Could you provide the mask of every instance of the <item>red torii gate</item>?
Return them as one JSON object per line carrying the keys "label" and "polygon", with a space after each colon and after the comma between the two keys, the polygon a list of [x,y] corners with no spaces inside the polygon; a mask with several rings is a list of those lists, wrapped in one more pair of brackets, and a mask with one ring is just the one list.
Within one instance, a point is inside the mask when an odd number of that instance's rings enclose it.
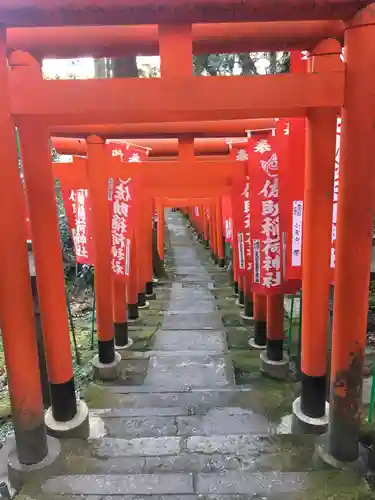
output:
{"label": "red torii gate", "polygon": [[[19,50],[28,52],[38,59],[50,57],[71,58],[85,55],[98,58],[103,57],[123,57],[127,55],[157,55],[159,50],[158,37],[158,27],[154,25],[142,26],[86,26],[72,27],[12,28],[8,30],[7,43],[8,51]],[[230,53],[253,51],[307,50],[313,47],[321,40],[328,37],[335,37],[342,43],[345,26],[342,21],[298,21],[263,23],[244,23],[196,24],[192,26],[193,54]]]}
{"label": "red torii gate", "polygon": [[[49,127],[72,126],[84,123],[138,123],[272,117],[277,116],[307,116],[311,144],[315,143],[323,114],[337,115],[343,107],[343,134],[338,223],[332,363],[331,423],[328,450],[338,460],[350,462],[358,457],[359,399],[365,341],[374,203],[372,157],[374,106],[373,98],[375,25],[372,6],[357,12],[358,2],[349,0],[328,0],[311,9],[304,0],[283,2],[250,0],[227,2],[216,0],[204,5],[198,0],[189,3],[160,0],[155,11],[153,2],[142,0],[135,5],[132,1],[108,0],[105,11],[91,8],[102,4],[88,0],[72,0],[67,10],[64,0],[6,0],[0,6],[0,21],[5,25],[61,25],[137,23],[160,23],[159,32],[162,78],[151,81],[130,79],[101,81],[42,81],[37,62],[24,54],[11,53],[9,70],[6,57],[5,29],[2,30],[0,85],[2,117],[0,128],[3,145],[1,150],[0,193],[1,212],[8,216],[0,219],[1,229],[8,237],[8,244],[0,247],[1,271],[2,330],[10,380],[19,459],[25,465],[42,461],[47,453],[37,367],[32,308],[28,279],[28,266],[22,217],[23,192],[19,176],[13,124],[19,125],[33,236],[36,263],[46,337],[50,343],[49,369],[53,385],[71,396],[74,389],[71,370],[59,370],[70,355],[67,337],[57,353],[51,334],[58,328],[63,335],[66,326],[65,297],[63,293],[62,269],[53,193],[53,178],[49,155]],[[343,19],[348,21],[345,37],[345,68],[328,68],[306,74],[273,75],[247,78],[198,78],[191,75],[192,38],[190,25],[173,26],[169,23],[214,22],[229,20],[268,21],[310,19]],[[100,217],[106,187],[100,167],[105,160],[104,140],[92,135],[88,139],[89,180],[99,204],[96,215]],[[307,162],[310,166],[307,199],[324,201],[315,168],[317,153],[321,162],[326,162],[332,145],[326,144],[324,150],[309,148]],[[305,387],[316,397],[321,398],[321,373],[315,374],[303,366]],[[311,242],[304,263],[315,276],[322,275],[318,290],[324,293],[325,277],[315,261]],[[15,345],[13,332],[22,332],[24,343],[22,353]],[[325,128],[329,142],[336,133],[332,120]],[[320,222],[309,209],[307,222],[315,228]],[[316,55],[332,58],[332,50],[320,47]],[[307,278],[303,284],[312,292],[314,284]],[[327,307],[315,297],[320,314]],[[19,308],[16,315],[13,308],[15,295],[18,299]],[[22,365],[31,367],[27,373],[17,368]],[[70,405],[68,409],[73,415],[77,409]],[[218,94],[222,99],[218,110],[217,101]],[[108,237],[102,230],[98,237]],[[48,274],[53,270],[53,282]]]}

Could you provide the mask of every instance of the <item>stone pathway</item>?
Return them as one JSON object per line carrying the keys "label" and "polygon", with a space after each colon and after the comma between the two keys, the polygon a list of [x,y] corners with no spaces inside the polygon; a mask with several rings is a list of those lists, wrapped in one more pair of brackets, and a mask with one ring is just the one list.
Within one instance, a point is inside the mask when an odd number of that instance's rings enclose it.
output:
{"label": "stone pathway", "polygon": [[196,251],[191,246],[191,240],[187,231],[177,214],[171,212],[168,219],[169,229],[175,267],[176,278],[172,286],[169,307],[164,319],[163,326],[157,337],[154,349],[162,351],[171,351],[172,356],[161,353],[150,357],[150,365],[145,383],[158,389],[164,388],[181,389],[207,387],[212,388],[233,385],[234,381],[232,369],[225,355],[227,348],[219,312],[215,310],[214,300],[209,290],[209,286],[213,287],[214,283],[204,266],[200,263]]}
{"label": "stone pathway", "polygon": [[236,384],[221,314],[216,307],[213,291],[218,276],[225,280],[225,272],[215,268],[187,228],[181,215],[169,212],[167,217],[174,264],[174,275],[168,306],[154,344],[149,352],[129,352],[123,359],[124,366],[137,357],[150,363],[142,385],[113,385],[103,389],[102,408],[92,411],[92,436],[88,443],[69,441],[63,443],[64,462],[61,474],[54,477],[41,477],[26,486],[19,500],[41,499],[56,500],[179,500],[301,500],[348,499],[367,500],[372,498],[364,481],[352,473],[314,470],[312,463],[314,438],[310,436],[276,435],[273,431],[267,416],[253,407],[260,389],[252,385],[242,386]]}

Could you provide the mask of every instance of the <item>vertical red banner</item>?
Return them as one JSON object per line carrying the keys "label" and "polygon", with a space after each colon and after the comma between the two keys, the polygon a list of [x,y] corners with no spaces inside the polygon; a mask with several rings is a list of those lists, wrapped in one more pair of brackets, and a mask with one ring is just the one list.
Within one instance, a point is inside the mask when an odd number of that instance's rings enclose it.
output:
{"label": "vertical red banner", "polygon": [[[134,226],[136,214],[136,199],[139,189],[138,180],[131,178],[123,179],[119,178],[110,180],[109,189],[109,198],[111,205],[111,226],[112,246],[111,250],[112,260],[111,264],[113,272],[117,277],[128,278],[130,274],[130,265],[131,249],[134,231]],[[148,154],[148,150],[128,143],[112,141],[108,141],[108,146],[113,157],[119,156],[122,162],[137,162],[146,161]]]}
{"label": "vertical red banner", "polygon": [[280,124],[275,131],[254,135],[249,138],[248,149],[249,158],[248,163],[250,183],[251,229],[251,236],[253,247],[253,283],[252,288],[254,292],[266,294],[277,293],[284,293],[284,274],[285,264],[283,260],[282,244],[283,228],[281,222],[279,202],[279,172],[288,160],[287,151],[287,138]]}
{"label": "vertical red banner", "polygon": [[[302,280],[302,242],[303,220],[304,183],[305,161],[306,129],[306,120],[303,118],[295,118],[287,122],[281,119],[278,125],[278,130],[284,134],[285,138],[288,142],[286,154],[288,159],[283,164],[279,171],[279,205],[283,226],[285,230],[282,240],[282,245],[284,254],[285,270],[285,279],[291,281]],[[296,288],[299,288],[299,283],[295,283]]]}
{"label": "vertical red banner", "polygon": [[[232,160],[238,160],[238,169],[233,173],[231,202],[232,212],[232,246],[237,246],[237,262],[235,262],[238,271],[238,275],[242,277],[246,276],[247,268],[245,242],[245,221],[244,205],[248,191],[247,166],[247,160],[248,156],[247,149],[247,141],[242,141],[231,145],[230,156]],[[247,234],[249,228],[246,228]]]}
{"label": "vertical red banner", "polygon": [[[280,211],[282,214],[284,227],[286,228],[286,237],[284,241],[285,261],[285,276],[287,280],[295,281],[296,288],[299,288],[300,284],[294,280],[302,280],[302,242],[303,220],[304,184],[306,137],[306,118],[290,118],[286,124],[284,130],[288,138],[288,161],[279,172],[280,200]],[[291,73],[307,73],[308,60],[304,52],[298,51],[292,51],[290,58],[290,67]]]}
{"label": "vertical red banner", "polygon": [[116,276],[128,277],[130,272],[130,259],[131,241],[130,237],[133,230],[132,224],[133,220],[133,204],[132,187],[131,178],[125,180],[117,179],[113,181],[113,190],[111,194],[112,206],[112,221],[111,225],[112,245],[111,253],[112,257],[112,269]]}
{"label": "vertical red banner", "polygon": [[74,245],[76,260],[78,264],[92,264],[93,262],[92,239],[90,225],[90,206],[88,193],[88,189],[67,189],[62,184],[61,190],[67,217],[69,226],[71,230]]}
{"label": "vertical red banner", "polygon": [[225,237],[226,242],[231,243],[233,238],[233,229],[232,212],[231,197],[227,195],[222,196],[222,204],[223,226],[223,233]]}

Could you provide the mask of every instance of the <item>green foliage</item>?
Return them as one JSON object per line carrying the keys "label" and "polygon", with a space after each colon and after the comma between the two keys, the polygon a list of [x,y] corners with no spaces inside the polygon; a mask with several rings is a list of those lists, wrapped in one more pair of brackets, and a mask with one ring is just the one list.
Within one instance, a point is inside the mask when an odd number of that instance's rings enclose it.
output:
{"label": "green foliage", "polygon": [[205,54],[194,56],[194,71],[196,75],[211,76],[227,76],[235,74],[238,75],[255,75],[259,74],[259,65],[264,65],[266,73],[270,74],[277,73],[284,73],[289,71],[289,67],[290,56],[289,52],[270,53],[260,52],[249,52],[251,53],[229,54]]}
{"label": "green foliage", "polygon": [[55,189],[57,210],[60,232],[60,236],[62,248],[64,262],[65,266],[75,266],[75,262],[74,247],[72,237],[67,218],[61,192],[60,184],[57,179],[55,182]]}
{"label": "green foliage", "polygon": [[374,307],[375,305],[375,281],[371,281],[370,283],[369,296],[369,307]]}

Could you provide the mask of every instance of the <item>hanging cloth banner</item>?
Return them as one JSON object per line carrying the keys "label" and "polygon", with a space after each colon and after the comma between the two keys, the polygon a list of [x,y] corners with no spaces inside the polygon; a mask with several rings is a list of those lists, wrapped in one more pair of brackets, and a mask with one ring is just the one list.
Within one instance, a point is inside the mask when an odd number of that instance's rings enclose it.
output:
{"label": "hanging cloth banner", "polygon": [[[282,216],[282,222],[286,230],[283,243],[285,254],[285,276],[286,280],[296,280],[300,281],[302,278],[302,232],[304,192],[305,157],[306,137],[306,118],[293,118],[288,121],[280,120],[280,126],[288,137],[288,161],[284,163],[279,172],[279,188],[280,194],[279,205]],[[292,51],[290,57],[290,69],[292,73],[306,73],[308,68],[308,60],[305,52],[297,51]],[[295,282],[296,289],[300,288],[300,283]]]}
{"label": "hanging cloth banner", "polygon": [[129,277],[130,269],[130,261],[131,239],[133,231],[133,188],[131,178],[124,180],[116,178],[113,182],[113,187],[110,195],[110,199],[112,203],[112,210],[111,231],[112,243],[111,254],[112,258],[111,263],[113,272],[118,276],[123,277]]}
{"label": "hanging cloth banner", "polygon": [[91,234],[90,212],[91,210],[89,201],[88,190],[86,189],[68,189],[61,183],[61,191],[64,204],[69,227],[71,231],[74,245],[76,260],[78,264],[93,264],[92,233]]}
{"label": "hanging cloth banner", "polygon": [[[117,178],[109,180],[109,200],[111,204],[111,237],[112,241],[111,254],[111,264],[113,273],[118,277],[127,279],[130,274],[130,263],[131,249],[134,233],[134,229],[136,213],[136,193],[139,192],[138,180],[130,177],[126,179]],[[113,157],[119,156],[122,162],[137,162],[146,161],[148,154],[148,150],[136,146],[128,143],[121,142],[109,141],[108,146],[110,153]]]}
{"label": "hanging cloth banner", "polygon": [[[303,118],[294,118],[287,122],[281,119],[278,127],[286,137],[288,141],[287,152],[287,161],[285,161],[279,171],[279,208],[282,215],[282,221],[285,231],[282,236],[282,243],[285,253],[285,276],[286,280],[296,280],[300,281],[302,278],[302,246],[304,187],[306,128],[306,120]],[[295,283],[297,289],[301,283]]]}
{"label": "hanging cloth banner", "polygon": [[250,191],[249,176],[245,175],[245,181],[243,190],[241,193],[242,218],[243,220],[243,236],[241,236],[241,240],[243,237],[243,243],[242,243],[244,255],[244,260],[245,272],[241,274],[247,277],[251,276],[252,266],[252,251],[251,228],[250,201]]}
{"label": "hanging cloth banner", "polygon": [[248,158],[251,217],[251,235],[253,255],[252,290],[256,293],[267,294],[284,293],[285,289],[284,271],[285,267],[283,260],[282,241],[283,227],[281,223],[279,204],[279,172],[288,160],[287,151],[288,136],[282,130],[282,124],[278,124],[276,130],[254,135],[249,138],[248,147],[249,160]]}
{"label": "hanging cloth banner", "polygon": [[223,233],[225,237],[225,241],[231,243],[232,241],[233,230],[232,213],[231,197],[227,195],[221,197],[222,209],[222,213]]}
{"label": "hanging cloth banner", "polygon": [[238,161],[238,169],[233,173],[232,184],[232,194],[231,198],[232,216],[232,246],[236,246],[237,250],[234,254],[237,255],[237,260],[235,263],[240,277],[246,276],[248,264],[246,261],[245,238],[245,223],[244,204],[247,191],[248,193],[246,174],[247,146],[247,142],[241,141],[242,142],[231,144],[230,158]]}

